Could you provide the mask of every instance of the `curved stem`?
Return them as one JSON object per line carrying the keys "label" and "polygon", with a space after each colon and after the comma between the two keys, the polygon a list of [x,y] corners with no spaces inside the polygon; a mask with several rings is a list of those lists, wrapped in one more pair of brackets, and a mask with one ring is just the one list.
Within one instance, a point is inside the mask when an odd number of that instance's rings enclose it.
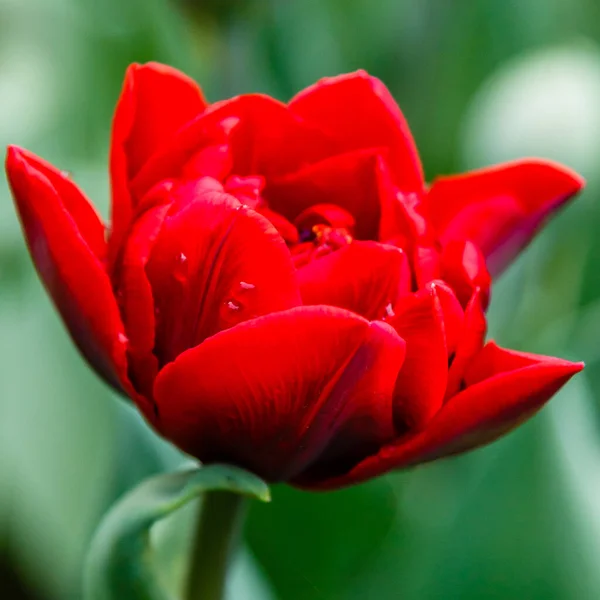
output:
{"label": "curved stem", "polygon": [[196,532],[193,543],[185,599],[190,600],[222,600],[224,594],[227,572],[232,552],[236,545],[241,531],[245,510],[246,500],[244,496],[234,493],[220,491],[206,492],[200,511]]}

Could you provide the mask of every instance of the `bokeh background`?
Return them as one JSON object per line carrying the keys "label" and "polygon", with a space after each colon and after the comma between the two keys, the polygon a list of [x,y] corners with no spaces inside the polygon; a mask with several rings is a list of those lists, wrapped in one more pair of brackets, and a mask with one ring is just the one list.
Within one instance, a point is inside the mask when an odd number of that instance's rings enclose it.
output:
{"label": "bokeh background", "polygon": [[[19,143],[70,171],[106,215],[108,200],[107,157],[110,118],[126,66],[133,61],[159,60],[177,66],[198,79],[211,101],[242,92],[264,91],[284,100],[319,77],[364,68],[386,82],[407,116],[420,149],[428,178],[532,154],[561,160],[588,178],[588,191],[553,222],[495,287],[491,310],[491,334],[503,345],[587,361],[587,368],[537,417],[495,445],[454,459],[386,477],[342,492],[312,495],[277,486],[272,505],[251,507],[243,546],[230,583],[231,600],[488,599],[592,600],[600,597],[600,253],[600,4],[594,0],[121,0],[0,0],[0,146]],[[111,394],[79,358],[38,282],[25,250],[6,184],[0,185],[0,596],[7,599],[78,600],[84,551],[102,514],[117,497],[147,475],[182,464],[183,457],[148,431],[136,414]],[[192,514],[185,511],[153,532],[165,585],[173,585],[183,567],[181,555]]]}

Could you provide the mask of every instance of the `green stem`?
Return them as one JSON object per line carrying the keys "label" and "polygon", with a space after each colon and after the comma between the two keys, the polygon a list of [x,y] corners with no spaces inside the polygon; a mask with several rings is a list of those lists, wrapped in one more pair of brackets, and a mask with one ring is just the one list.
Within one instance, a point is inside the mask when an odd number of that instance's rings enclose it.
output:
{"label": "green stem", "polygon": [[202,504],[192,549],[185,600],[223,600],[227,573],[232,552],[236,545],[241,531],[245,510],[246,499],[241,494],[219,491],[213,491],[205,494]]}

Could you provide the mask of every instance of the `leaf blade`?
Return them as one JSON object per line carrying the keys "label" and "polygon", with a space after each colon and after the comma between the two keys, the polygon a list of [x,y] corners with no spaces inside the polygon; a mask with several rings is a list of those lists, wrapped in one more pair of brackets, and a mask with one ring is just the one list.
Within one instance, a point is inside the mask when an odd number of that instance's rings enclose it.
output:
{"label": "leaf blade", "polygon": [[85,566],[84,589],[86,600],[116,600],[122,598],[133,600],[171,600],[159,585],[153,564],[150,543],[150,528],[155,523],[208,491],[226,491],[247,496],[265,502],[270,501],[270,492],[267,484],[253,474],[229,465],[211,465],[203,468],[158,475],[144,481],[116,503],[102,521],[92,542]]}

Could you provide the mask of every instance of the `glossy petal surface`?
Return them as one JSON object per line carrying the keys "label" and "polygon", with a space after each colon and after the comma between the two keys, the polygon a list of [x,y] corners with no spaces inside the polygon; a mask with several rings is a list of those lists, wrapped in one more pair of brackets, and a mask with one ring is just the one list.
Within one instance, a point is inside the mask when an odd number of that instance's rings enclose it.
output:
{"label": "glossy petal surface", "polygon": [[370,148],[337,155],[313,164],[282,178],[274,178],[266,188],[265,195],[270,207],[286,216],[290,221],[294,221],[301,213],[313,205],[326,204],[335,204],[349,213],[355,220],[355,236],[359,239],[377,239],[382,203],[387,200],[381,195],[387,191],[380,187],[378,164],[380,158],[379,149]]}
{"label": "glossy petal surface", "polygon": [[406,256],[400,249],[373,242],[356,242],[325,256],[314,260],[298,270],[298,276],[303,303],[307,305],[329,305],[348,309],[369,319],[382,319],[395,304],[400,296],[409,292],[411,283],[409,266]]}
{"label": "glossy petal surface", "polygon": [[530,417],[562,387],[571,377],[583,368],[583,364],[570,362],[555,358],[515,352],[501,348],[490,342],[480,353],[472,365],[471,375],[473,384],[449,400],[436,417],[423,432],[406,436],[395,443],[385,446],[376,454],[363,461],[343,476],[325,482],[318,487],[325,488],[356,483],[393,469],[403,468],[466,451],[488,443],[506,433]]}
{"label": "glossy petal surface", "polygon": [[394,411],[397,427],[401,432],[407,429],[422,429],[442,406],[447,380],[448,355],[442,305],[435,286],[430,286],[417,293],[402,298],[395,308],[395,315],[388,321],[406,342],[407,350],[405,362],[396,382],[394,398]]}
{"label": "glossy petal surface", "polygon": [[240,204],[235,198],[225,193],[208,190],[200,183],[182,185],[173,192],[171,209],[154,246],[146,269],[153,290],[157,319],[156,344],[161,365],[174,360],[177,355],[219,331],[264,314],[297,306],[301,302],[294,267],[284,242],[271,224],[257,213]]}
{"label": "glossy petal surface", "polygon": [[[385,324],[375,325],[347,311],[323,307],[301,307],[246,322],[209,338],[202,344],[182,354],[159,373],[155,388],[163,432],[189,453],[205,461],[230,461],[243,465],[271,481],[284,480],[303,470],[317,458],[337,432],[355,416],[363,423],[362,431],[355,423],[352,429],[358,440],[389,437],[393,432],[389,373],[400,367],[404,350],[402,340]],[[376,402],[376,410],[364,411],[369,402]],[[368,385],[361,385],[361,379],[366,373]]]}
{"label": "glossy petal surface", "polygon": [[577,174],[558,164],[539,160],[528,160],[501,165],[451,177],[436,179],[430,189],[426,201],[429,219],[438,232],[443,243],[453,240],[473,240],[487,259],[489,271],[496,276],[510,263],[527,244],[545,221],[583,186],[583,180]]}
{"label": "glossy petal surface", "polygon": [[422,168],[416,147],[408,126],[397,104],[383,83],[362,70],[349,74],[323,79],[299,93],[289,104],[291,110],[295,114],[326,132],[331,139],[335,140],[339,152],[375,147],[384,147],[389,149],[389,162],[394,181],[402,191],[421,192],[423,184]]}
{"label": "glossy petal surface", "polygon": [[200,89],[194,81],[176,69],[157,63],[148,63],[144,65],[134,64],[129,67],[115,112],[113,123],[110,156],[111,183],[112,187],[110,257],[114,261],[132,216],[136,204],[141,197],[131,193],[130,182],[150,157],[167,143],[182,126],[204,111],[207,105]]}
{"label": "glossy petal surface", "polygon": [[463,378],[472,359],[483,347],[487,330],[487,324],[481,298],[481,292],[476,289],[466,308],[458,342],[449,371],[446,393],[446,399],[454,396],[464,385]]}
{"label": "glossy petal surface", "polygon": [[[38,170],[39,162],[15,147],[8,150],[6,168],[12,192],[32,259],[45,286],[61,315],[73,339],[85,357],[98,372],[117,389],[123,389],[127,376],[124,330],[109,279],[96,255],[86,242],[78,226],[78,221],[89,229],[91,211],[83,207],[86,201],[67,180],[61,179],[48,166]],[[59,181],[58,189],[68,189],[66,203],[45,173],[49,173],[53,181]],[[69,212],[66,206],[76,206],[77,221]]]}
{"label": "glossy petal surface", "polygon": [[129,342],[128,347],[129,369],[130,377],[137,389],[151,399],[153,383],[158,371],[158,360],[154,353],[155,341],[156,314],[152,289],[146,271],[146,267],[153,246],[159,234],[170,207],[169,198],[169,185],[162,189],[163,202],[145,211],[136,221],[132,227],[125,244],[122,260],[118,268],[117,277],[118,281],[117,294]]}

